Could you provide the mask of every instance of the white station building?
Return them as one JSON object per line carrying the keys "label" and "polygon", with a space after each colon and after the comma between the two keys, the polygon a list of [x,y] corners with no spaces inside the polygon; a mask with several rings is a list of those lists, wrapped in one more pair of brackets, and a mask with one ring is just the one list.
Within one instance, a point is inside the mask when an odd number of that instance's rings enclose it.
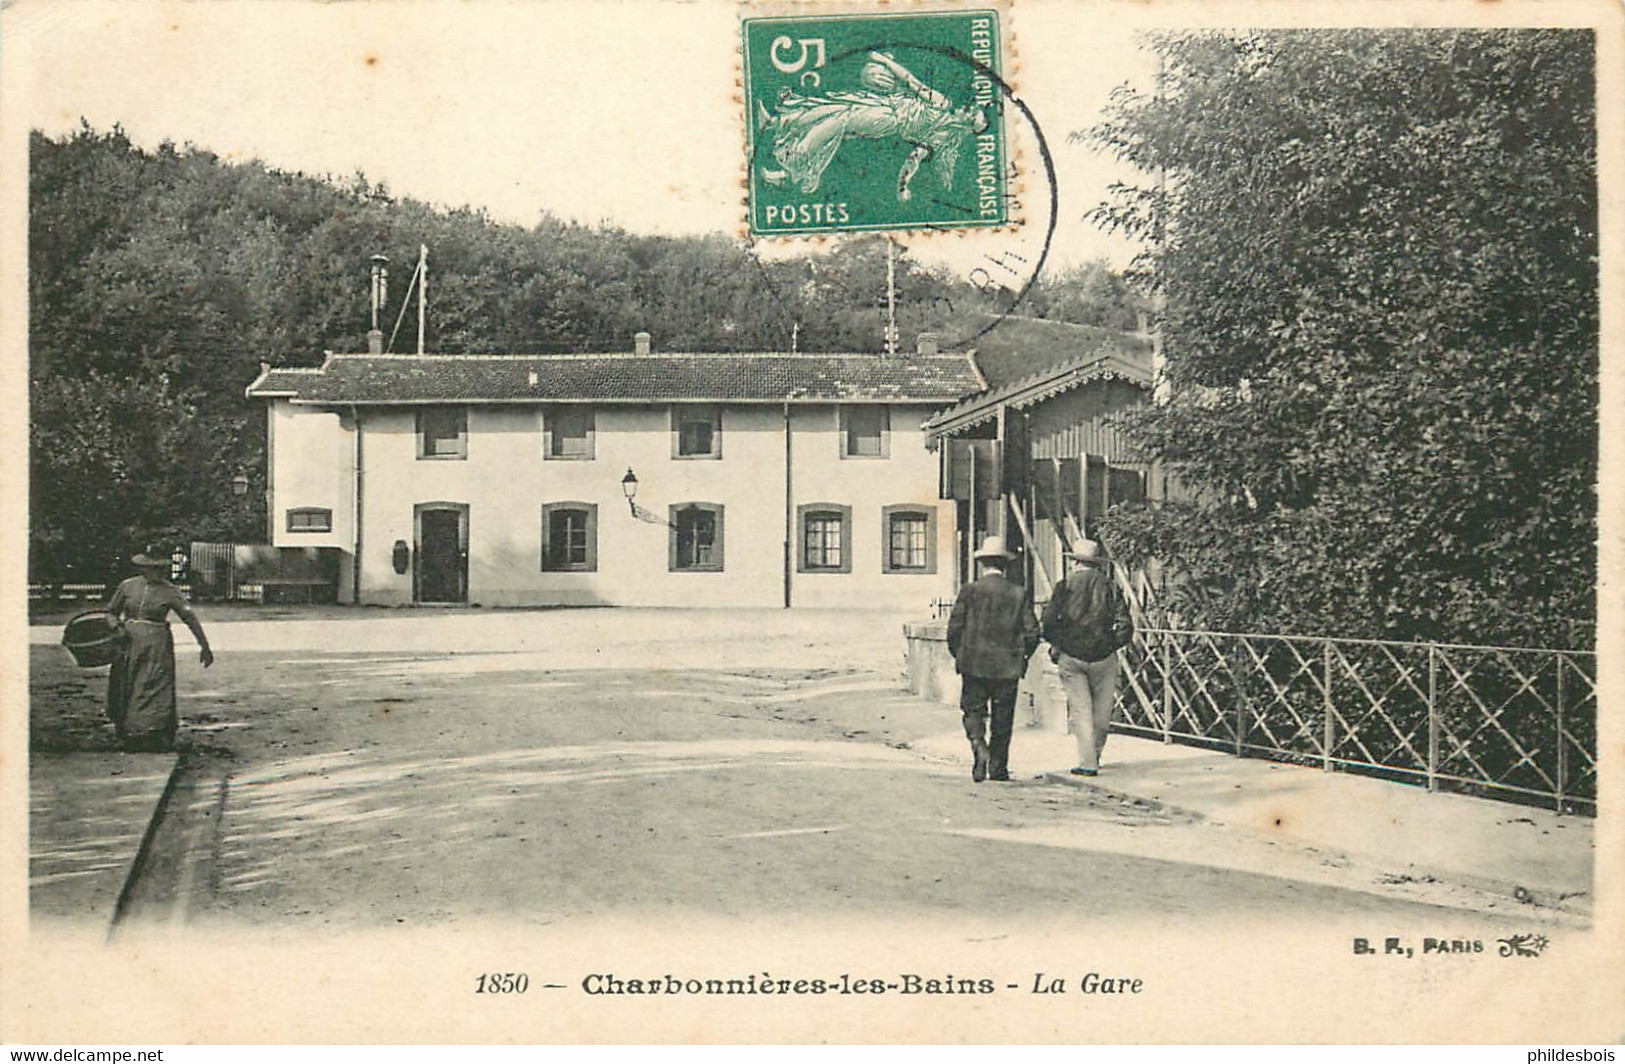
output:
{"label": "white station building", "polygon": [[919,609],[955,591],[958,526],[955,500],[942,498],[938,455],[927,449],[923,425],[932,414],[988,387],[971,355],[938,353],[929,338],[906,355],[746,353],[737,354],[651,353],[648,334],[639,333],[631,353],[551,355],[329,354],[319,368],[263,368],[246,393],[268,403],[268,532],[273,546],[337,550],[339,601],[360,604],[466,603],[488,605],[784,606]]}

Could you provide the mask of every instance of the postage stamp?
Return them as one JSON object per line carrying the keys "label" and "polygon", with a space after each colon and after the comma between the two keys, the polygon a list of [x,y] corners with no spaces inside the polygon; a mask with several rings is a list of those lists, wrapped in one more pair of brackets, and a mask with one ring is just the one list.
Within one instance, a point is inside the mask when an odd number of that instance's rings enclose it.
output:
{"label": "postage stamp", "polygon": [[745,19],[743,24],[744,90],[749,171],[749,231],[758,236],[921,229],[961,229],[1000,226],[1010,221],[1001,28],[996,10]]}

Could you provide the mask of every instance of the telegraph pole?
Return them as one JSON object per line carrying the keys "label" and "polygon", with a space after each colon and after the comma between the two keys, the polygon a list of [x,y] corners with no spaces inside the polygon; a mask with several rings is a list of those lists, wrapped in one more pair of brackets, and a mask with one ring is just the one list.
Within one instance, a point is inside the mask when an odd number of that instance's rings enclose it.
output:
{"label": "telegraph pole", "polygon": [[898,351],[898,338],[895,309],[896,296],[895,281],[895,260],[896,246],[894,240],[888,234],[886,238],[887,252],[887,323],[885,337],[885,349],[888,355],[895,356]]}
{"label": "telegraph pole", "polygon": [[428,250],[426,244],[420,244],[420,256],[418,268],[419,276],[418,327],[418,337],[417,352],[420,356],[425,353],[426,297],[428,284],[427,273],[427,260]]}

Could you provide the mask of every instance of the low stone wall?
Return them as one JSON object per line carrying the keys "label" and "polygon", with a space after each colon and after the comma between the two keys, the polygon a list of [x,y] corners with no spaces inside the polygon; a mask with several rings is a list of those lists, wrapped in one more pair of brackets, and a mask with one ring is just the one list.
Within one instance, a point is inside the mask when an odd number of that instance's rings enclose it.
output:
{"label": "low stone wall", "polygon": [[1029,725],[1043,730],[1064,733],[1067,729],[1066,703],[1057,668],[1048,658],[1047,645],[1041,645],[1031,661],[1021,686],[1021,693],[1018,697],[1018,720],[1021,707],[1026,706],[1030,714]]}
{"label": "low stone wall", "polygon": [[959,683],[946,640],[946,621],[909,622],[903,626],[906,644],[905,663],[909,691],[918,696],[957,706],[959,695]]}
{"label": "low stone wall", "polygon": [[[946,621],[911,622],[904,625],[906,673],[910,692],[951,706],[958,706],[960,684],[946,641]],[[1016,718],[1018,724],[1063,733],[1066,727],[1064,696],[1056,670],[1042,646],[1032,659],[1018,695]]]}

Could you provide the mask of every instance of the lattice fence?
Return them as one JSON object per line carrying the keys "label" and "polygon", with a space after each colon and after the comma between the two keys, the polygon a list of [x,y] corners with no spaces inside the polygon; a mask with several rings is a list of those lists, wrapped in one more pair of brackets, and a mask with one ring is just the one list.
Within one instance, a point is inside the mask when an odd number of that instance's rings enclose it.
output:
{"label": "lattice fence", "polygon": [[1251,755],[1357,771],[1502,798],[1550,800],[1561,811],[1594,812],[1597,798],[1595,654],[1556,650],[1392,642],[1143,628],[1125,654],[1127,666],[1119,709],[1125,730]]}

